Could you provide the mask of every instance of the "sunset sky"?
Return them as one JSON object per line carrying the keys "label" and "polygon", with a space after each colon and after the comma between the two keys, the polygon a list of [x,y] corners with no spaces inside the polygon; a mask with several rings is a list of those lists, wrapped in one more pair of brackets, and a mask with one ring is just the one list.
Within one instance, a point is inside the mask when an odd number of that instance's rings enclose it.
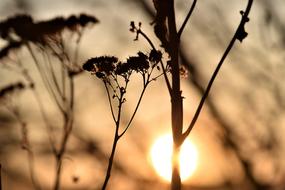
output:
{"label": "sunset sky", "polygon": [[[250,22],[246,24],[246,31],[250,34],[242,43],[236,42],[217,79],[210,94],[210,101],[203,109],[199,119],[189,138],[196,147],[198,154],[197,166],[192,176],[185,182],[185,190],[189,188],[217,188],[246,187],[247,174],[244,170],[242,161],[246,160],[251,166],[250,170],[258,182],[282,187],[282,179],[285,179],[285,140],[283,136],[285,129],[285,87],[283,83],[285,74],[284,55],[285,41],[285,28],[284,15],[285,3],[281,0],[271,2],[255,1],[250,14]],[[151,23],[153,19],[139,3],[133,0],[0,0],[0,21],[17,13],[26,13],[32,15],[35,21],[46,20],[58,16],[66,17],[83,13],[94,15],[100,22],[87,29],[80,44],[79,62],[81,66],[88,58],[104,55],[113,55],[125,61],[128,56],[134,55],[139,51],[150,52],[150,47],[143,38],[134,42],[135,34],[129,32],[130,21],[142,22],[142,29],[159,48],[159,41],[154,35]],[[76,78],[74,130],[69,143],[63,166],[63,187],[67,189],[98,189],[102,183],[112,143],[114,126],[103,84],[95,77],[86,72]],[[190,74],[182,80],[184,111],[184,126],[188,126],[201,97],[199,89],[193,81],[194,76],[198,80],[200,85],[205,88],[210,77],[226,47],[232,37],[241,17],[239,11],[245,8],[247,0],[204,0],[199,1],[182,38],[181,47],[187,58],[197,69],[196,76]],[[144,189],[167,189],[169,183],[159,177],[152,166],[150,160],[151,147],[155,140],[163,135],[171,132],[170,101],[164,81],[160,78],[149,86],[138,112],[130,129],[119,143],[109,189],[127,190],[137,189],[138,184]],[[0,106],[0,145],[0,160],[2,167],[2,182],[4,189],[18,189],[18,185],[25,189],[31,189],[31,182],[29,178],[26,152],[20,149],[20,129],[5,108]],[[31,92],[25,92],[16,101],[20,106],[21,113],[28,123],[31,141],[36,155],[36,174],[43,187],[50,187],[53,182],[55,160],[41,147],[48,147],[46,131],[37,106]],[[34,78],[39,84],[38,90],[43,99],[51,122],[59,124],[58,113],[44,89],[30,57],[25,49],[19,53]],[[133,112],[141,89],[139,78],[133,77],[127,94],[122,123],[126,123]],[[191,0],[176,0],[177,25],[180,26],[191,5]],[[0,87],[22,79],[19,75],[0,67]],[[90,152],[86,149],[88,142],[92,142],[97,146]],[[73,177],[79,177],[79,181],[74,184]],[[146,0],[148,5],[152,7],[151,0]],[[235,144],[230,144],[228,139]]]}

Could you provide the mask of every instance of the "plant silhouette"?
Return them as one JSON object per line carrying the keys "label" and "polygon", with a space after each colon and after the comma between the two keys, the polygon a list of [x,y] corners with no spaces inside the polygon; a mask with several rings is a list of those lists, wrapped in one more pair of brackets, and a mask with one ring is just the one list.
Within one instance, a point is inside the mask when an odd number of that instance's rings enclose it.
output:
{"label": "plant silhouette", "polygon": [[[104,56],[92,58],[86,61],[87,62],[83,65],[83,69],[92,73],[98,78],[102,81],[105,87],[108,98],[109,103],[112,116],[115,126],[115,131],[113,143],[108,165],[104,182],[102,186],[102,190],[106,189],[111,175],[112,167],[117,146],[118,142],[128,130],[137,112],[142,100],[144,94],[149,84],[155,80],[163,74],[158,74],[153,76],[155,70],[161,71],[160,70],[158,65],[162,58],[162,52],[152,49],[148,55],[142,52],[138,52],[136,56],[131,56],[124,62],[118,61],[118,58],[111,56]],[[128,92],[127,88],[133,74],[137,74],[141,76],[142,88],[138,101],[136,105],[133,113],[126,125],[122,131],[120,131],[121,125],[121,117],[123,110],[123,105],[126,100],[125,96]],[[135,22],[131,22],[131,27],[130,31],[135,32],[137,29],[134,23]],[[117,107],[117,113],[115,113],[115,107]],[[111,101],[115,99],[115,102]]]}
{"label": "plant silhouette", "polygon": [[[154,32],[161,44],[154,44],[149,36],[142,30],[142,23],[130,22],[130,31],[135,33],[135,40],[139,40],[140,35],[150,46],[149,52],[138,51],[136,55],[130,56],[124,61],[112,55],[100,56],[88,59],[82,66],[78,63],[78,49],[74,50],[73,55],[69,55],[65,48],[63,33],[67,31],[78,36],[75,42],[78,45],[85,28],[91,24],[95,24],[99,21],[93,16],[82,14],[78,16],[73,15],[67,18],[59,17],[46,21],[35,22],[30,15],[17,15],[0,22],[0,37],[8,43],[0,52],[0,61],[3,66],[21,73],[28,84],[16,83],[3,88],[0,92],[0,98],[5,97],[16,90],[22,90],[27,86],[32,90],[40,108],[42,117],[46,127],[51,151],[56,161],[55,171],[56,175],[53,186],[53,190],[60,190],[62,164],[68,141],[73,128],[74,118],[74,78],[84,70],[90,73],[103,83],[115,128],[113,142],[105,177],[101,189],[106,189],[110,179],[118,143],[126,133],[131,125],[136,115],[147,87],[159,77],[164,78],[171,102],[171,123],[174,148],[172,163],[172,171],[171,190],[182,190],[179,168],[178,157],[181,145],[193,129],[216,77],[227,56],[231,50],[236,40],[243,41],[248,35],[245,29],[245,25],[249,20],[248,16],[254,0],[249,0],[245,11],[240,11],[241,20],[234,35],[211,77],[191,122],[184,131],[183,122],[183,96],[181,86],[181,76],[186,74],[185,69],[179,64],[180,40],[186,25],[190,18],[195,8],[197,0],[194,1],[181,27],[177,30],[174,0],[161,1],[155,0],[153,2],[156,13],[153,23]],[[10,64],[9,55],[24,47],[27,49],[37,68],[47,92],[58,110],[62,119],[62,131],[60,139],[56,141],[52,125],[49,121],[41,99],[37,91],[34,80],[19,60],[12,60],[14,65]],[[142,84],[138,98],[133,111],[126,125],[122,126],[122,113],[124,109],[124,104],[127,100],[128,87],[134,75],[139,76]],[[13,108],[9,108],[21,125],[23,139],[22,146],[28,153],[30,164],[30,175],[35,189],[42,189],[34,173],[34,155],[28,137],[27,123],[22,120],[18,111]],[[55,61],[61,64],[55,66]],[[73,181],[78,182],[76,176]],[[5,103],[11,101],[5,100]]]}
{"label": "plant silhouette", "polygon": [[[0,23],[0,37],[8,43],[0,52],[1,65],[5,68],[21,74],[24,78],[33,92],[38,103],[43,120],[45,124],[52,153],[56,161],[55,172],[56,174],[53,189],[56,190],[60,189],[61,176],[63,156],[64,156],[68,140],[72,131],[74,118],[73,114],[74,110],[74,77],[82,72],[81,66],[78,63],[78,50],[76,47],[71,56],[66,52],[65,45],[64,33],[69,32],[73,35],[78,35],[74,43],[78,46],[79,43],[86,27],[98,23],[98,20],[92,16],[84,14],[77,16],[73,15],[67,18],[59,17],[46,21],[34,22],[31,16],[23,14],[12,17],[5,20]],[[56,107],[62,119],[62,133],[59,140],[55,139],[54,130],[53,132],[54,125],[48,118],[46,108],[44,108],[43,100],[37,90],[37,86],[35,86],[35,82],[21,60],[11,58],[11,54],[16,54],[18,50],[25,47],[28,50],[36,66],[38,72],[46,90]],[[22,127],[22,132],[26,142],[24,146],[28,150],[30,163],[30,174],[35,189],[42,189],[34,174],[33,152],[31,147],[28,142],[28,130],[25,122],[22,121],[18,111],[16,111],[12,110]],[[1,93],[6,94],[6,92],[21,86],[13,85],[2,89]]]}

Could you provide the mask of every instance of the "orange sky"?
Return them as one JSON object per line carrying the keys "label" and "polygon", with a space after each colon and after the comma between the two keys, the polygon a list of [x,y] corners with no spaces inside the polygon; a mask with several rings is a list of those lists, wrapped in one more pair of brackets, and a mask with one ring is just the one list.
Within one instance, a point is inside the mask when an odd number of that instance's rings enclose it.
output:
{"label": "orange sky", "polygon": [[[244,134],[251,128],[258,128],[258,134],[262,136],[265,130],[258,118],[250,117],[253,111],[249,109],[244,101],[248,89],[252,88],[253,100],[256,104],[256,109],[261,110],[265,115],[268,108],[274,107],[274,100],[269,92],[265,90],[243,75],[243,71],[250,76],[266,73],[267,66],[258,66],[260,61],[268,62],[260,55],[264,55],[271,62],[269,66],[273,74],[270,78],[274,81],[279,79],[283,72],[279,69],[282,59],[278,50],[272,50],[262,45],[260,29],[258,24],[263,17],[258,5],[254,5],[250,19],[250,23],[245,26],[250,35],[242,44],[237,43],[220,74],[211,93],[224,116],[232,123],[241,122],[240,127],[235,130]],[[144,29],[156,43],[157,41],[152,32],[152,27],[148,24],[153,21],[144,15],[142,10],[132,1],[126,1],[56,0],[31,0],[29,10],[36,19],[47,19],[56,16],[66,16],[83,12],[93,14],[99,19],[100,23],[87,31],[82,41],[80,61],[84,62],[88,57],[102,55],[115,55],[124,60],[128,56],[132,55],[141,49],[149,51],[147,43],[141,39],[137,42],[132,41],[135,36],[129,32],[129,21],[142,21]],[[170,102],[163,80],[158,80],[148,89],[133,126],[120,144],[116,160],[131,171],[139,170],[137,176],[151,177],[155,182],[160,180],[149,165],[147,155],[151,142],[161,134],[170,131]],[[215,67],[240,18],[239,12],[245,5],[245,0],[239,2],[231,1],[219,6],[220,13],[224,15],[223,20],[217,21],[218,16],[213,2],[204,0],[198,3],[196,10],[191,21],[191,27],[187,27],[183,40],[183,46],[198,63],[199,72],[203,75],[204,85]],[[231,154],[225,155],[219,137],[224,134],[216,127],[216,123],[209,114],[209,109],[205,107],[197,124],[191,136],[197,144],[200,154],[199,167],[191,180],[191,184],[205,185],[222,183],[228,178],[234,178],[240,180],[241,173]],[[75,96],[79,100],[76,105],[76,116],[75,123],[85,137],[97,139],[101,147],[108,153],[110,149],[113,132],[111,117],[106,98],[100,82],[93,79],[88,73],[77,79],[78,90]],[[67,170],[64,177],[69,188],[74,185],[70,179],[70,174],[78,175],[83,178],[79,183],[83,188],[95,180],[102,181],[102,177],[97,173],[105,167],[98,162],[92,162],[94,158],[88,154],[80,155],[71,152],[67,157],[72,157],[72,162],[66,161]],[[30,94],[26,93],[20,100],[24,108],[24,115],[31,119],[32,137],[34,143],[41,143],[45,136],[40,128],[42,122],[36,117],[29,116],[28,112],[37,113],[38,108],[29,106],[33,100],[29,99]],[[185,127],[189,122],[199,101],[200,97],[196,89],[188,83],[186,79],[182,79],[185,110]],[[9,152],[9,157],[3,157],[5,163],[9,163],[9,167],[22,173],[26,171],[27,167],[18,162],[19,154],[24,157],[24,153],[16,148],[17,153]],[[20,11],[12,1],[0,1],[0,20]],[[139,84],[136,79],[130,87],[130,93],[126,108],[126,116],[131,113],[137,98],[136,94]],[[42,156],[38,161],[39,168],[45,168],[46,173],[38,170],[38,172],[44,183],[49,184],[51,179],[46,177],[50,175],[46,162],[53,162]],[[181,23],[189,5],[188,1],[182,0],[177,5],[178,25]],[[16,76],[6,73],[0,81],[0,85],[5,84]],[[113,183],[126,180],[123,175],[114,174]],[[217,35],[221,31],[213,26],[218,25],[229,25],[229,28]],[[72,138],[70,147],[80,147],[80,143],[76,138]],[[56,115],[53,111],[52,106],[48,106],[52,119],[56,119]],[[283,131],[285,121],[281,118],[279,124]],[[248,119],[251,125],[241,123]],[[254,55],[247,52],[259,52]],[[252,138],[250,133],[246,138]],[[285,156],[280,154],[280,160]],[[89,172],[96,177],[90,177]],[[126,188],[123,182],[122,189]],[[283,145],[280,150],[284,152]],[[203,21],[204,25],[198,25]],[[36,146],[38,152],[40,147]],[[281,1],[276,1],[283,5]],[[203,36],[208,33],[208,37]],[[140,134],[144,134],[142,138]]]}

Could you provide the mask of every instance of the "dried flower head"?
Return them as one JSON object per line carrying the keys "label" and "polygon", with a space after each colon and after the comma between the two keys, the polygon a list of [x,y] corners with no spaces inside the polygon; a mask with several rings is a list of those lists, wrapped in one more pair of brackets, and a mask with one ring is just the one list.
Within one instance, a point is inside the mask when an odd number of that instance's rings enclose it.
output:
{"label": "dried flower head", "polygon": [[130,73],[130,68],[127,63],[125,63],[119,62],[117,65],[115,72],[116,75],[122,75],[122,76],[127,74]]}
{"label": "dried flower head", "polygon": [[[50,20],[37,22],[34,22],[31,16],[22,14],[20,14],[3,21],[0,24],[0,36],[4,39],[10,41],[16,41],[20,39],[22,40],[43,43],[48,43],[47,39],[51,38],[55,38],[56,35],[60,33],[65,29],[71,30],[72,31],[77,30],[81,27],[85,27],[90,23],[96,23],[99,21],[93,16],[82,14],[79,16],[73,16],[73,15],[66,19],[62,17],[58,17]],[[16,39],[14,34],[16,34]]]}
{"label": "dried flower head", "polygon": [[161,51],[156,50],[152,49],[149,55],[149,60],[152,62],[156,63],[156,64],[161,61],[162,57],[162,55]]}
{"label": "dried flower head", "polygon": [[116,67],[116,63],[118,62],[118,58],[113,56],[99,56],[101,57],[97,57],[89,59],[86,63],[84,63],[82,68],[87,71],[94,72],[98,78],[102,78],[102,77],[110,75],[115,69]]}
{"label": "dried flower head", "polygon": [[0,23],[0,30],[1,38],[2,38],[9,41],[13,40],[15,37],[12,36],[11,33],[15,33],[19,36],[28,36],[31,31],[29,31],[29,29],[33,23],[31,16],[23,14],[21,14],[9,18]]}
{"label": "dried flower head", "polygon": [[8,56],[9,52],[19,48],[24,44],[21,42],[10,42],[10,43],[0,50],[0,60],[5,57]]}
{"label": "dried flower head", "polygon": [[85,14],[80,14],[79,19],[79,24],[83,27],[84,27],[88,24],[91,23],[89,24],[94,24],[99,22],[98,19],[93,16]]}
{"label": "dried flower head", "polygon": [[11,84],[2,88],[0,91],[0,98],[2,98],[6,97],[6,96],[11,94],[19,90],[23,90],[25,87],[25,85],[21,82],[16,82],[18,83]]}
{"label": "dried flower head", "polygon": [[138,52],[138,56],[132,56],[127,59],[127,63],[126,63],[130,69],[135,71],[137,72],[141,72],[139,71],[143,72],[149,68],[148,56],[141,52]]}

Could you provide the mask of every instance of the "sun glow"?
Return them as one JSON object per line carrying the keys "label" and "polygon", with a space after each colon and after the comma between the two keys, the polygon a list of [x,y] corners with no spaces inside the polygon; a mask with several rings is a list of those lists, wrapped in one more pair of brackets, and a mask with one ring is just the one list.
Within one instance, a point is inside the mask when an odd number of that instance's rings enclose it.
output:
{"label": "sun glow", "polygon": [[[165,180],[167,181],[171,181],[171,175],[172,171],[171,170],[172,166],[171,162],[172,150],[173,144],[171,135],[164,135],[156,139],[151,148],[150,155],[151,162],[157,174]],[[194,144],[188,139],[186,139],[181,148],[179,157],[180,169],[181,180],[184,181],[188,179],[194,172],[197,167],[198,157],[198,152]]]}

